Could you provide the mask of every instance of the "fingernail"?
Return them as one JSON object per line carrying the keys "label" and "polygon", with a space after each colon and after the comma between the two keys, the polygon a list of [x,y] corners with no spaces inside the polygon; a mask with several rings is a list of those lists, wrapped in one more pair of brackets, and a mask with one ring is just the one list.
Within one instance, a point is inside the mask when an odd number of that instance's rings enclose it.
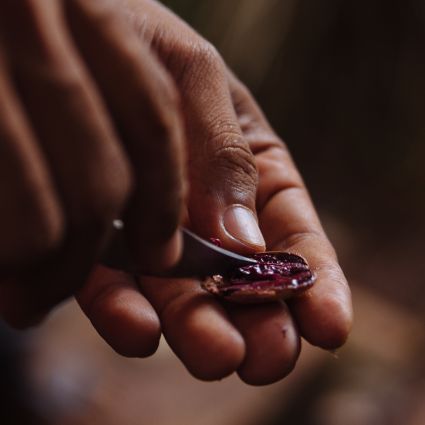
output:
{"label": "fingernail", "polygon": [[265,242],[258,225],[256,217],[251,210],[241,205],[233,205],[226,210],[223,217],[223,224],[226,231],[230,236],[247,245],[264,248]]}

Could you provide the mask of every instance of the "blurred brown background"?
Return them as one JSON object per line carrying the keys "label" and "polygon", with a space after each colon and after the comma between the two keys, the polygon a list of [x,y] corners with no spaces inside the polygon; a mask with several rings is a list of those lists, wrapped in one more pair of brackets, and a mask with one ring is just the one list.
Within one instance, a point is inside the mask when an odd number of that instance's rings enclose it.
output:
{"label": "blurred brown background", "polygon": [[273,0],[188,1],[168,1],[180,14],[188,18],[196,28],[217,46],[229,65],[252,90],[275,128],[288,144],[294,156],[335,243],[346,243],[339,249],[347,274],[366,285],[378,288],[381,293],[421,312],[425,304],[425,247],[425,73],[425,2],[414,0],[389,2],[385,1],[292,0],[278,1]]}
{"label": "blurred brown background", "polygon": [[[356,320],[351,340],[336,356],[305,345],[303,355],[294,373],[285,382],[262,388],[249,388],[233,377],[218,383],[200,383],[190,377],[164,344],[151,360],[125,360],[115,355],[94,333],[74,305],[70,304],[61,309],[41,328],[18,339],[5,333],[3,345],[15,350],[4,355],[3,363],[8,365],[2,375],[3,385],[1,414],[10,416],[2,423],[33,424],[32,411],[38,412],[40,424],[159,424],[316,425],[423,425],[425,421],[425,247],[425,2],[418,0],[389,1],[285,0],[170,0],[165,2],[217,46],[229,65],[252,90],[276,130],[288,144],[304,177],[353,288]],[[25,384],[16,389],[20,396],[11,398],[12,388],[18,381]]]}

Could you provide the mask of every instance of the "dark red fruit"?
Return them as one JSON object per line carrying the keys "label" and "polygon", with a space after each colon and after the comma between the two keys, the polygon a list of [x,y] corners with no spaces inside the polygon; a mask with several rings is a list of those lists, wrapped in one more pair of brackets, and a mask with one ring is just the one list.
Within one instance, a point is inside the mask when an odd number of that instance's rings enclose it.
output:
{"label": "dark red fruit", "polygon": [[211,237],[209,240],[211,243],[219,247],[222,247],[222,243],[220,239],[219,238],[215,238]]}
{"label": "dark red fruit", "polygon": [[266,252],[252,255],[258,262],[257,264],[242,267],[237,269],[229,276],[224,277],[220,275],[216,275],[209,278],[203,283],[203,287],[208,291],[212,293],[228,300],[243,303],[256,303],[288,298],[300,294],[313,285],[315,278],[306,261],[301,257],[294,254],[282,252]]}

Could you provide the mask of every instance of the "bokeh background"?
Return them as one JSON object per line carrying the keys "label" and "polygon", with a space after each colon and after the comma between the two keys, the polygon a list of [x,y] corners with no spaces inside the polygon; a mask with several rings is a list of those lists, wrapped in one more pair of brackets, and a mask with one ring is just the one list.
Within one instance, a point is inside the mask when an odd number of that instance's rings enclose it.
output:
{"label": "bokeh background", "polygon": [[310,190],[328,234],[335,245],[353,290],[356,323],[350,341],[338,353],[328,353],[305,344],[299,364],[293,374],[283,382],[262,388],[248,387],[232,377],[217,383],[201,383],[189,375],[163,342],[154,358],[143,360],[121,359],[97,336],[72,302],[65,304],[40,328],[20,335],[6,329],[1,331],[0,423],[9,424],[198,425],[277,425],[290,423],[300,425],[425,425],[425,19],[425,3],[421,0],[344,0],[167,0],[167,4],[216,46],[232,69],[252,90],[272,124],[289,146]]}

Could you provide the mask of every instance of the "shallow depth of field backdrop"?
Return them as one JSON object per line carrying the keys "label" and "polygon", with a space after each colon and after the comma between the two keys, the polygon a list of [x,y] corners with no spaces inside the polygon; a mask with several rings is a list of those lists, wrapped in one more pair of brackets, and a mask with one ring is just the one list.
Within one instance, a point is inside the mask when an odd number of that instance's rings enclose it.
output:
{"label": "shallow depth of field backdrop", "polygon": [[[201,383],[191,378],[163,343],[153,359],[129,360],[118,357],[97,337],[73,303],[60,308],[46,324],[22,338],[5,333],[14,352],[4,354],[3,365],[11,382],[25,388],[26,393],[9,401],[10,387],[1,390],[4,410],[10,413],[9,423],[23,423],[22,418],[34,411],[43,424],[203,425],[275,425],[282,424],[311,425],[423,425],[425,421],[425,344],[424,339],[425,271],[425,3],[420,0],[387,1],[337,0],[170,0],[165,2],[215,44],[233,70],[252,90],[272,124],[289,146],[308,186],[353,289],[355,312],[355,324],[352,336],[346,346],[334,355],[305,345],[303,355],[294,373],[281,383],[262,388],[247,387],[233,377],[218,383]],[[10,369],[10,358],[23,360]]]}

